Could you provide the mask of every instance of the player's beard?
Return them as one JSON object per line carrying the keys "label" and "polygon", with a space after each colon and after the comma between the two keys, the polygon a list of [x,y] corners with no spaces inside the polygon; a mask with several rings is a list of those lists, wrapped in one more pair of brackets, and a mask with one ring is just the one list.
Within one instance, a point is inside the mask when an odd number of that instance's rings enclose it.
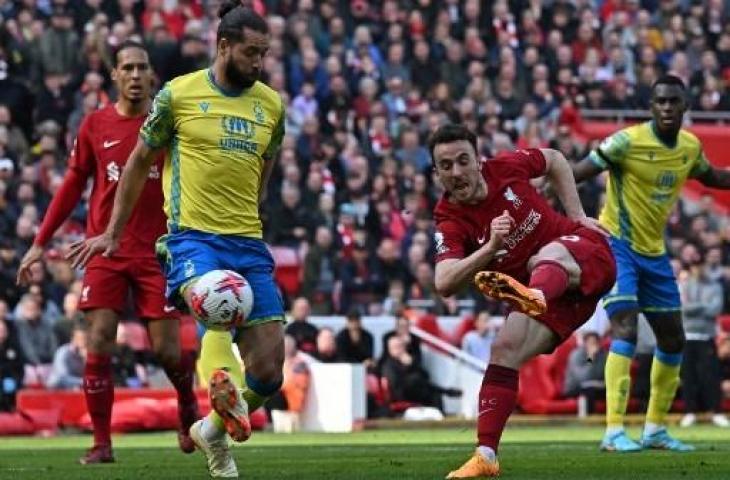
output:
{"label": "player's beard", "polygon": [[233,61],[230,60],[226,63],[225,70],[226,77],[229,83],[240,89],[246,89],[252,87],[258,79],[258,74],[254,75],[247,75],[240,71],[235,65]]}

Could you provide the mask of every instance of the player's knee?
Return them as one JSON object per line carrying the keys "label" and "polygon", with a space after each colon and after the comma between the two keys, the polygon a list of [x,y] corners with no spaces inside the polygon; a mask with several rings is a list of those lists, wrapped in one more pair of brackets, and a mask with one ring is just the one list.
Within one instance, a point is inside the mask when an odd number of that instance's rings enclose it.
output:
{"label": "player's knee", "polygon": [[116,342],[116,329],[111,325],[105,325],[100,322],[92,322],[88,330],[87,337],[87,347],[90,352],[101,354],[111,354]]}
{"label": "player's knee", "polygon": [[663,352],[668,354],[672,354],[681,353],[684,347],[685,343],[685,334],[681,331],[673,334],[657,337],[657,346],[659,350]]}
{"label": "player's knee", "polygon": [[618,312],[611,317],[611,323],[612,335],[614,339],[619,339],[633,344],[637,344],[638,330],[638,325],[637,318],[638,312],[631,310]]}

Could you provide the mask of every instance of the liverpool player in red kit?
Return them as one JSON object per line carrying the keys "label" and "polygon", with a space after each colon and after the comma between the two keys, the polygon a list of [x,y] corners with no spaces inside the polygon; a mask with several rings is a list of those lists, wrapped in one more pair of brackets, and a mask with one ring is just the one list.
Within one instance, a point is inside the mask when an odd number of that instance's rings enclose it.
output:
{"label": "liverpool player in red kit", "polygon": [[[146,322],[154,352],[177,391],[180,423],[178,438],[181,449],[188,454],[195,449],[188,433],[189,426],[199,418],[196,398],[193,391],[193,359],[181,354],[179,335],[179,320],[174,308],[167,306],[164,293],[165,281],[155,256],[154,245],[158,237],[166,233],[166,218],[162,208],[163,198],[161,183],[162,161],[161,156],[151,169],[139,204],[126,227],[119,250],[110,258],[97,256],[86,267],[80,304],[89,324],[88,353],[85,366],[83,387],[94,430],[94,445],[80,460],[82,464],[114,462],[111,446],[110,425],[114,392],[110,356],[115,343],[119,314],[123,313],[130,287],[135,297],[136,314]],[[25,255],[18,270],[18,283],[28,283],[31,265],[41,259],[44,247],[61,224],[66,220],[81,197],[89,177],[93,177],[93,188],[89,202],[86,236],[92,237],[103,233],[110,218],[115,193],[122,169],[138,139],[139,131],[151,104],[152,73],[147,53],[142,45],[127,41],[117,49],[112,77],[119,93],[119,100],[114,104],[88,115],[81,124],[62,186],[52,200],[33,245]]]}
{"label": "liverpool player in red kit", "polygon": [[[512,309],[492,346],[490,362],[484,377],[479,395],[478,412],[478,447],[473,456],[459,469],[451,472],[447,478],[489,477],[498,475],[497,449],[504,426],[516,403],[518,384],[518,371],[522,364],[537,355],[551,352],[592,315],[600,298],[611,289],[615,281],[615,263],[603,231],[594,219],[586,217],[579,200],[570,166],[562,154],[554,150],[540,149],[521,150],[484,161],[478,160],[475,135],[461,125],[446,125],[434,132],[429,143],[435,171],[446,192],[435,208],[437,261],[435,277],[436,289],[440,295],[451,296],[474,279],[482,293],[511,303]],[[530,179],[546,176],[561,201],[567,216],[556,213],[530,183]]]}

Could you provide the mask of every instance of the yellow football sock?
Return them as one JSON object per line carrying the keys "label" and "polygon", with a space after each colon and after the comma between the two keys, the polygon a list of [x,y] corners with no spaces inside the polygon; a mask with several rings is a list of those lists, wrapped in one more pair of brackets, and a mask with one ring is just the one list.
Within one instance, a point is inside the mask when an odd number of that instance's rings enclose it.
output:
{"label": "yellow football sock", "polygon": [[[232,335],[226,331],[219,331],[207,330],[202,338],[199,362],[199,366],[202,376],[208,381],[215,370],[222,369],[226,370],[229,374],[234,384],[240,389],[243,385],[243,375],[241,366],[233,351]],[[225,429],[223,421],[215,411],[211,410],[207,417],[221,429]]]}
{"label": "yellow football sock", "polygon": [[676,391],[679,385],[680,377],[681,353],[673,354],[668,354],[656,349],[652,364],[650,376],[650,394],[647,411],[646,421],[658,425],[663,425],[667,414],[675,397]]}
{"label": "yellow football sock", "polygon": [[606,399],[606,424],[608,428],[623,427],[625,415],[628,403],[631,382],[630,373],[631,364],[635,348],[634,344],[621,340],[613,340],[611,344],[610,351],[607,358],[605,369]]}

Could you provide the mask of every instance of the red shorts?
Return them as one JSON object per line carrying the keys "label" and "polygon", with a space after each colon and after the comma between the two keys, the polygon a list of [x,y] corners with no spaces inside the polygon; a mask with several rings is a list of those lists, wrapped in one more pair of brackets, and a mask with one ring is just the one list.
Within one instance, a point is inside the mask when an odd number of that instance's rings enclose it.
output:
{"label": "red shorts", "polygon": [[81,310],[90,310],[102,308],[114,309],[119,314],[124,314],[130,290],[134,299],[135,313],[139,318],[148,320],[178,318],[180,314],[176,309],[168,304],[165,295],[166,282],[158,262],[154,257],[144,258],[107,258],[98,255],[87,265],[84,277],[79,306]]}
{"label": "red shorts", "polygon": [[535,318],[554,331],[563,340],[567,338],[593,315],[600,300],[614,286],[616,279],[616,263],[607,240],[600,234],[587,228],[581,228],[574,233],[555,239],[567,248],[581,269],[581,281],[578,291],[570,290],[560,297],[549,301],[547,313]]}

